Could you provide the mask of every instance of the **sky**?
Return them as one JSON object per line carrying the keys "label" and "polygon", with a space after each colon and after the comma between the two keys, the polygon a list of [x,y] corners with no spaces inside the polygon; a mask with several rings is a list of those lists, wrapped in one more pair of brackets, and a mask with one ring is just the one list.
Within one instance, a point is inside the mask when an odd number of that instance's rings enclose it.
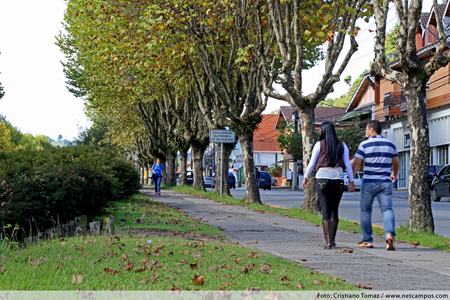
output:
{"label": "sky", "polygon": [[[67,90],[62,66],[60,62],[64,57],[55,44],[56,37],[62,29],[62,23],[66,4],[65,0],[23,0],[19,1],[5,0],[0,0],[0,80],[5,90],[5,96],[0,101],[0,114],[4,115],[13,126],[17,127],[24,133],[30,133],[34,135],[45,135],[56,140],[60,133],[64,139],[73,140],[78,134],[81,127],[88,127],[92,124],[85,115],[83,109],[83,100],[75,97]],[[373,58],[373,39],[375,27],[373,17],[367,23],[361,20],[357,23],[361,30],[356,39],[359,44],[359,49],[354,55],[341,78],[341,82],[334,85],[335,92],[327,98],[335,98],[349,91],[349,86],[342,81],[349,75],[354,80],[366,69]],[[324,62],[315,67],[303,73],[303,94],[306,95],[314,91],[318,84],[324,71]],[[288,103],[270,98],[265,113],[269,113]],[[388,17],[388,28],[392,28],[396,22],[395,12],[392,8]],[[428,11],[431,6],[431,0],[426,0],[423,5],[424,11]],[[284,94],[282,87],[276,87],[279,93]],[[341,57],[345,57],[345,47]]]}

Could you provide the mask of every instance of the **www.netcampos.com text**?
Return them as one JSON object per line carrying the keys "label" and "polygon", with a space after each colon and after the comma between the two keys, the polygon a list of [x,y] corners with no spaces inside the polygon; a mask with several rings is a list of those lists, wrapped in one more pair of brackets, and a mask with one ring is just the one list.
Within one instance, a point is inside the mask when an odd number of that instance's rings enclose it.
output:
{"label": "www.netcampos.com text", "polygon": [[449,293],[423,293],[417,292],[419,293],[409,292],[405,291],[400,293],[383,293],[385,292],[376,293],[372,292],[368,293],[341,293],[337,292],[331,293],[327,292],[321,293],[316,293],[315,296],[316,299],[449,299]]}

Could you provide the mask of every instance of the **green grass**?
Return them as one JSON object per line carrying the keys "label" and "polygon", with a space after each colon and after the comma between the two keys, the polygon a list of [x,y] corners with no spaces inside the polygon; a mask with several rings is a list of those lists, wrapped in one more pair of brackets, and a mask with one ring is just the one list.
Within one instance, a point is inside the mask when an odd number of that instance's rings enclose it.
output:
{"label": "green grass", "polygon": [[[93,237],[78,237],[49,241],[45,241],[16,252],[11,259],[3,261],[2,272],[0,272],[0,290],[74,290],[78,288],[85,290],[169,290],[175,286],[183,290],[243,290],[252,286],[267,290],[354,290],[355,287],[339,279],[316,273],[288,260],[270,256],[243,246],[217,242],[197,242],[175,237],[127,236]],[[196,275],[203,276],[205,280],[203,285],[195,285],[193,280]],[[296,284],[303,284],[303,289],[298,288]],[[285,275],[288,280],[279,279]]]}
{"label": "green grass", "polygon": [[[166,187],[165,188],[209,199],[215,201],[235,205],[242,205],[257,211],[268,213],[274,213],[289,216],[287,217],[301,219],[315,224],[320,225],[322,221],[322,217],[310,211],[303,210],[297,207],[288,209],[261,204],[251,203],[246,203],[245,198],[239,199],[226,195],[221,198],[219,194],[214,192],[207,192],[200,190],[196,190],[189,186]],[[420,245],[438,249],[450,252],[450,238],[443,237],[430,232],[413,232],[410,230],[408,225],[404,225],[396,230],[396,240],[411,243],[415,243],[419,242]],[[341,219],[339,221],[338,229],[357,234],[361,233],[359,223]],[[373,235],[384,236],[384,229],[374,226],[373,229]]]}
{"label": "green grass", "polygon": [[[309,270],[289,260],[265,254],[226,239],[216,228],[203,224],[199,224],[199,220],[187,218],[180,211],[161,204],[144,195],[136,195],[126,201],[112,204],[105,215],[125,219],[126,228],[114,236],[76,237],[42,241],[37,244],[9,252],[7,258],[0,263],[0,290],[89,290],[171,290],[174,286],[183,290],[244,290],[252,286],[267,290],[357,290],[354,286],[341,280]],[[129,234],[139,229],[149,229],[165,231],[169,233],[166,237],[156,236],[151,233],[141,234]],[[190,240],[181,237],[183,230],[203,234],[204,240]],[[203,284],[197,285],[193,282],[196,276],[204,279]],[[145,223],[132,223],[138,218],[145,218]],[[174,223],[165,224],[166,220],[180,220]]]}
{"label": "green grass", "polygon": [[106,209],[106,213],[103,216],[99,216],[96,220],[102,220],[103,218],[113,216],[116,230],[120,231],[131,232],[136,229],[157,230],[163,231],[165,230],[182,233],[191,232],[213,235],[222,235],[221,231],[215,227],[205,224],[201,224],[200,220],[184,215],[182,211],[170,207],[166,205],[152,200],[148,196],[140,194],[136,194],[125,202],[114,202]]}

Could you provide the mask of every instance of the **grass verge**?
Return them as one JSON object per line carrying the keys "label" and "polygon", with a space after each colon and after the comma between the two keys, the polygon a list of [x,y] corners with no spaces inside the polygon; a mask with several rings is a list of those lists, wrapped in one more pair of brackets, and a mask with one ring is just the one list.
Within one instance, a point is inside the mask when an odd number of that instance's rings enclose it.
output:
{"label": "grass verge", "polygon": [[[16,250],[3,257],[0,266],[0,290],[169,290],[173,289],[190,290],[244,290],[250,287],[258,287],[264,290],[356,290],[354,286],[339,279],[314,272],[286,259],[275,257],[229,241],[215,228],[187,217],[181,211],[159,203],[144,195],[136,195],[126,201],[115,203],[109,207],[105,217],[115,217],[116,221],[124,224],[116,235],[92,237],[75,237],[44,241],[26,248]],[[192,235],[199,237],[201,233],[202,240],[190,240],[182,237]],[[162,237],[155,234],[164,232],[168,234]]]}
{"label": "grass verge", "polygon": [[[221,198],[219,194],[215,192],[207,192],[200,190],[196,190],[189,186],[179,186],[171,187],[165,186],[164,188],[205,198],[215,201],[235,205],[240,205],[245,206],[254,210],[284,215],[292,218],[296,218],[320,225],[323,218],[310,211],[306,211],[299,208],[292,208],[288,209],[261,204],[250,203],[246,203],[244,198],[240,199],[225,195]],[[414,245],[410,247],[415,247],[419,245],[442,250],[450,252],[450,239],[445,237],[440,236],[430,232],[413,232],[410,230],[408,225],[403,225],[396,229],[396,238],[397,242],[406,242]],[[340,230],[344,230],[354,234],[361,233],[359,223],[341,219],[340,218],[338,227]],[[384,236],[384,230],[381,228],[373,226],[373,235]]]}

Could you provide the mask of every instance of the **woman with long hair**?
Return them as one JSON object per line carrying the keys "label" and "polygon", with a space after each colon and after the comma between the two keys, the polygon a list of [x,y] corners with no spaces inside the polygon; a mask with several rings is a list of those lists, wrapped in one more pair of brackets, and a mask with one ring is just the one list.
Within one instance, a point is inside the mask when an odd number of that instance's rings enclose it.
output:
{"label": "woman with long hair", "polygon": [[323,218],[322,225],[326,244],[324,249],[330,249],[335,246],[335,239],[339,220],[338,215],[338,208],[343,193],[344,185],[344,169],[347,169],[348,178],[349,178],[348,188],[351,193],[355,190],[353,173],[349,158],[349,151],[346,144],[338,140],[336,133],[335,126],[330,122],[323,122],[320,127],[320,141],[315,144],[310,162],[305,173],[302,185],[304,189],[307,183],[307,179],[315,166],[316,172],[316,188],[319,198]]}

